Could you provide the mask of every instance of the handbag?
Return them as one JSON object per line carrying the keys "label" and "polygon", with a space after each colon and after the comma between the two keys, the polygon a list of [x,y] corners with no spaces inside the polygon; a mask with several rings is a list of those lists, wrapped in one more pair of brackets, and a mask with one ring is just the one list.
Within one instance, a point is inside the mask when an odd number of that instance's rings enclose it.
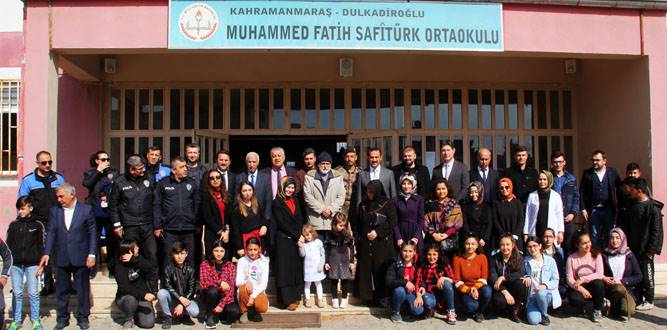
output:
{"label": "handbag", "polygon": [[445,252],[449,252],[457,250],[458,248],[459,237],[458,232],[456,232],[439,243],[441,251]]}

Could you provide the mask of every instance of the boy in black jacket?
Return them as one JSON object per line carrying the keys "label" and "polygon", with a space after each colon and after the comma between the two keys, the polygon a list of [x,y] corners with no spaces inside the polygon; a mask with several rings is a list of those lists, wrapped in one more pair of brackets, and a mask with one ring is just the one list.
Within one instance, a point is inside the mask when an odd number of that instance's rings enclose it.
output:
{"label": "boy in black jacket", "polygon": [[[27,285],[31,311],[30,315],[33,330],[41,330],[42,326],[39,319],[40,297],[38,286],[38,278],[43,270],[38,267],[44,246],[45,229],[43,223],[32,217],[33,199],[28,196],[21,196],[16,203],[18,214],[17,219],[9,224],[6,240],[14,263],[11,267],[12,276],[13,306],[14,315],[13,321],[7,329],[16,330],[22,325],[22,310],[24,281],[24,277]],[[3,254],[5,266],[9,265],[6,259]]]}
{"label": "boy in black jacket", "polygon": [[181,318],[181,323],[185,325],[195,325],[190,317],[197,317],[199,313],[199,308],[194,299],[196,287],[195,269],[190,265],[185,263],[188,253],[183,243],[178,241],[173,244],[171,253],[173,262],[169,263],[165,268],[161,282],[161,288],[158,292],[158,297],[161,308],[165,317],[162,323],[162,329],[170,329],[172,324],[172,317]]}
{"label": "boy in black jacket", "polygon": [[126,316],[126,320],[123,325],[123,329],[131,329],[136,321],[137,325],[142,328],[153,328],[155,321],[155,317],[152,302],[156,299],[157,283],[157,273],[154,267],[145,259],[139,255],[139,249],[136,242],[125,240],[120,244],[119,251],[119,261],[116,267],[116,272],[115,277],[118,287],[116,295],[116,303],[119,308]]}

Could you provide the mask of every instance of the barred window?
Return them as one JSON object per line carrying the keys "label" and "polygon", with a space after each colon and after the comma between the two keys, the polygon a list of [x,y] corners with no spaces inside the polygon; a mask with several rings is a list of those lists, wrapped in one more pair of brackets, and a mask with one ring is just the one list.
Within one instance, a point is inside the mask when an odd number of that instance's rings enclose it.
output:
{"label": "barred window", "polygon": [[0,80],[0,130],[1,136],[0,147],[0,176],[13,176],[17,175],[17,158],[18,118],[19,110],[20,82],[17,80]]}

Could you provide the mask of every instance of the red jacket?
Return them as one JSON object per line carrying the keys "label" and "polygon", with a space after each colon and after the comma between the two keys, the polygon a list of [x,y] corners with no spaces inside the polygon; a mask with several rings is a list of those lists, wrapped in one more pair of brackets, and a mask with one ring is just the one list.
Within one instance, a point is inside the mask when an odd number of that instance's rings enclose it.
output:
{"label": "red jacket", "polygon": [[[200,267],[200,289],[205,290],[211,287],[215,287],[219,289],[221,296],[218,306],[222,308],[226,305],[234,302],[235,292],[235,287],[236,267],[232,262],[228,261],[223,263],[222,271],[220,275],[217,272],[214,264],[209,261],[203,261]],[[220,288],[221,282],[226,282],[230,288],[228,291],[224,291]]]}

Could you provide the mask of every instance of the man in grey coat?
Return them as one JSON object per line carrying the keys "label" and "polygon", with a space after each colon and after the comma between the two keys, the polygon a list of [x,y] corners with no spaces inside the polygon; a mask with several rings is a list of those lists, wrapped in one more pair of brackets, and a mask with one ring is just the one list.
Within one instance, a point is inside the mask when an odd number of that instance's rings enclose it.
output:
{"label": "man in grey coat", "polygon": [[346,192],[343,177],[337,172],[331,170],[332,157],[328,152],[323,152],[318,155],[316,169],[309,171],[304,178],[303,193],[306,206],[308,221],[317,231],[321,239],[325,241],[327,232],[331,230],[331,221],[335,213],[341,210],[345,201]]}
{"label": "man in grey coat", "polygon": [[441,145],[441,151],[442,163],[434,168],[431,181],[443,178],[447,180],[452,190],[451,194],[458,200],[461,200],[465,198],[466,190],[470,182],[469,172],[467,166],[461,162],[456,160],[454,156],[456,151],[453,141],[447,140]]}
{"label": "man in grey coat", "polygon": [[383,166],[382,165],[382,151],[378,148],[371,148],[368,153],[368,159],[369,167],[361,172],[357,180],[358,187],[357,192],[357,205],[362,201],[365,194],[365,189],[368,183],[373,180],[377,180],[381,181],[385,195],[389,198],[393,198],[397,195],[397,191],[393,171]]}

